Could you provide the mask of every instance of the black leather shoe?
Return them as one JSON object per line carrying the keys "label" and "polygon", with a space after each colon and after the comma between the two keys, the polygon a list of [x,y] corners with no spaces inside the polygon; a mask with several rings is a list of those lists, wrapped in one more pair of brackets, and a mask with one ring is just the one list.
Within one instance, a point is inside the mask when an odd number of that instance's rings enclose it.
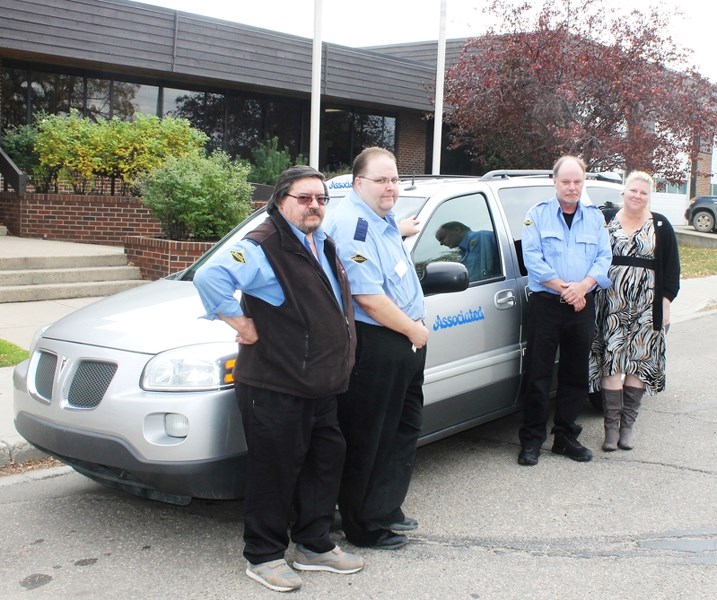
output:
{"label": "black leather shoe", "polygon": [[556,434],[554,438],[554,444],[552,448],[553,453],[565,456],[573,460],[580,462],[587,462],[593,459],[592,451],[582,445],[574,438],[561,434]]}
{"label": "black leather shoe", "polygon": [[519,454],[518,461],[519,464],[525,466],[533,466],[538,464],[540,453],[540,446],[528,446],[523,448],[522,448]]}
{"label": "black leather shoe", "polygon": [[408,517],[404,517],[403,521],[397,521],[389,523],[383,524],[382,526],[384,529],[398,531],[409,531],[414,530],[418,528],[418,524],[417,520]]}
{"label": "black leather shoe", "polygon": [[384,530],[370,547],[381,549],[397,549],[405,546],[408,542],[408,538],[404,535],[395,533],[389,530]]}

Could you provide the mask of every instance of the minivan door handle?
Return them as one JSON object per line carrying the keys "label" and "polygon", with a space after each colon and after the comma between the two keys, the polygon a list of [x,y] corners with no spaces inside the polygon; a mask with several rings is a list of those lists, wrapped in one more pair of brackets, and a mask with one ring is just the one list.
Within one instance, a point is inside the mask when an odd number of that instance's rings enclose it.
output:
{"label": "minivan door handle", "polygon": [[514,307],[516,304],[516,298],[513,289],[509,289],[507,290],[502,290],[496,293],[494,297],[494,302],[495,306],[499,309],[508,309]]}

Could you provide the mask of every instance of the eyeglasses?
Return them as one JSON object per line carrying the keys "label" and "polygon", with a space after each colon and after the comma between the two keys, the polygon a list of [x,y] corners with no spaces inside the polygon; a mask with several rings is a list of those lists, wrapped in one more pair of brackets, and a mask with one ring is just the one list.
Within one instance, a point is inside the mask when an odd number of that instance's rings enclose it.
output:
{"label": "eyeglasses", "polygon": [[384,177],[373,178],[365,176],[360,176],[360,175],[356,177],[363,179],[367,179],[376,183],[379,185],[386,185],[389,183],[395,185],[401,180],[397,177],[390,178]]}
{"label": "eyeglasses", "polygon": [[328,204],[330,200],[330,196],[326,195],[317,195],[303,194],[295,195],[288,193],[286,195],[297,199],[298,203],[302,205],[310,205],[315,198],[319,205],[324,206]]}

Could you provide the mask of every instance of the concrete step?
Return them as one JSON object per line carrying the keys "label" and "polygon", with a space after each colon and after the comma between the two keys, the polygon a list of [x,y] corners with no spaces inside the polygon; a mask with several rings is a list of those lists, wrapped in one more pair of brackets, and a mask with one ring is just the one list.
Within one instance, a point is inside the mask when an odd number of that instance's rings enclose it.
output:
{"label": "concrete step", "polygon": [[108,254],[89,254],[53,256],[36,255],[32,256],[10,256],[0,257],[0,271],[9,270],[42,269],[53,269],[99,267],[127,266],[127,257],[124,253]]}
{"label": "concrete step", "polygon": [[96,282],[126,280],[141,280],[141,273],[139,267],[127,266],[111,266],[109,267],[85,267],[79,268],[45,269],[0,270],[0,286],[43,285],[65,283]]}
{"label": "concrete step", "polygon": [[57,283],[42,285],[27,285],[3,286],[0,290],[0,303],[51,300],[74,298],[107,296],[148,283],[148,281],[135,279],[131,280],[107,281],[95,282]]}

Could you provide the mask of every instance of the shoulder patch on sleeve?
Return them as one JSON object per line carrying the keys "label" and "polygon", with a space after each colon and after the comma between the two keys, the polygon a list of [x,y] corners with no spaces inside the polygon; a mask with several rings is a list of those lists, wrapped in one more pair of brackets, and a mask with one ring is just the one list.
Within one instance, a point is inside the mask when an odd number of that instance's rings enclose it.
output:
{"label": "shoulder patch on sleeve", "polygon": [[364,218],[359,217],[357,221],[356,228],[354,234],[354,240],[364,242],[366,239],[368,228],[368,223]]}
{"label": "shoulder patch on sleeve", "polygon": [[244,255],[243,251],[231,251],[231,255],[234,261],[242,264],[246,264],[246,259]]}
{"label": "shoulder patch on sleeve", "polygon": [[352,256],[350,260],[351,260],[357,263],[357,264],[361,264],[369,260],[365,257],[359,254],[354,254],[356,255]]}

